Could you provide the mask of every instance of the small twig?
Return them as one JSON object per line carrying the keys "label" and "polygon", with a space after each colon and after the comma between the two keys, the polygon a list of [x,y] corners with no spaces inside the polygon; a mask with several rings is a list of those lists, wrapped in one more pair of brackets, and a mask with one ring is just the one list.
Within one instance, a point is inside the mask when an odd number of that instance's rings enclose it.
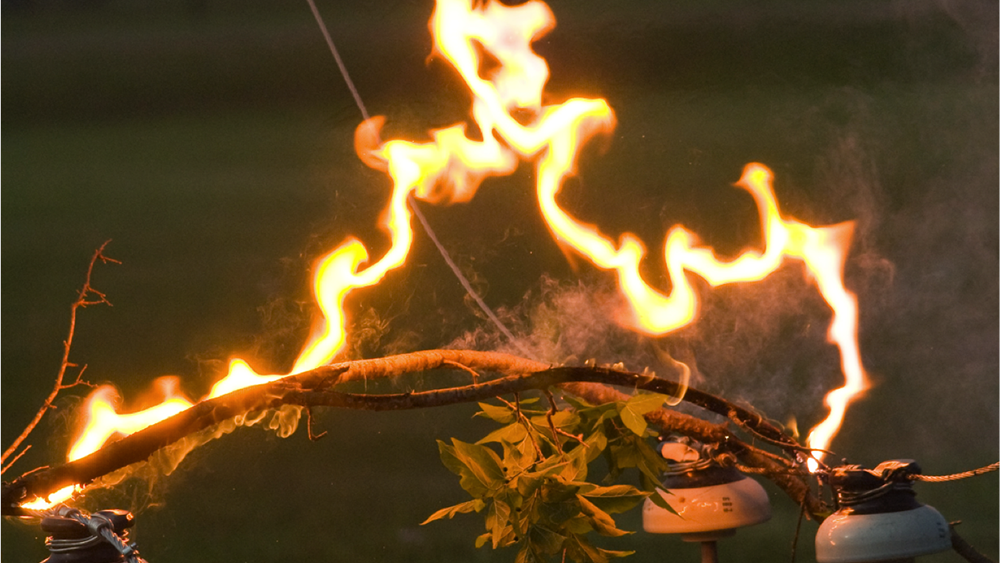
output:
{"label": "small twig", "polygon": [[[72,383],[66,385],[62,385],[59,389],[63,390],[82,385],[91,388],[96,388],[97,385],[89,381],[82,379],[84,373],[89,365],[84,364],[77,373],[76,377]],[[68,367],[78,367],[77,364],[70,363]]]}
{"label": "small twig", "polygon": [[797,545],[800,536],[801,526],[806,509],[805,503],[800,503],[800,509],[791,548],[791,563],[795,563],[796,559]]}
{"label": "small twig", "polygon": [[472,375],[473,384],[477,384],[480,376],[478,372],[471,368],[463,364],[449,360],[444,360],[443,364],[462,370],[466,371]]}
{"label": "small twig", "polygon": [[[752,436],[765,442],[788,450],[799,451],[808,455],[823,467],[827,467],[812,455],[815,451],[832,456],[836,454],[832,451],[791,444],[787,439],[779,440],[770,437],[757,431],[753,426],[740,418],[734,410],[730,410],[726,417]],[[764,418],[757,413],[753,413],[757,418],[756,424],[759,425],[764,422]]]}
{"label": "small twig", "polygon": [[510,408],[514,410],[516,418],[525,428],[528,437],[531,441],[537,455],[540,460],[544,460],[545,457],[532,432],[533,430],[531,423],[521,411],[520,406],[519,393],[514,393],[515,403],[512,404],[499,396],[495,398],[502,402]]}
{"label": "small twig", "polygon": [[753,452],[758,455],[770,458],[790,468],[802,467],[798,465],[794,461],[782,456],[747,444],[745,448]]}
{"label": "small twig", "polygon": [[313,421],[313,416],[311,407],[307,407],[305,408],[307,416],[307,436],[310,441],[317,441],[329,433],[325,431],[319,434],[314,434],[312,427]]}
{"label": "small twig", "polygon": [[31,449],[32,445],[29,444],[6,465],[0,471],[0,473],[5,472],[11,466],[19,460],[27,451]]}
{"label": "small twig", "polygon": [[971,563],[995,563],[990,559],[978,551],[959,535],[956,530],[956,526],[961,521],[956,521],[949,524],[951,535],[951,541],[953,550],[964,559]]}
{"label": "small twig", "polygon": [[550,428],[553,434],[553,440],[556,446],[558,452],[562,452],[562,444],[559,438],[559,434],[553,420],[553,416],[558,411],[556,403],[551,391],[545,388],[544,392],[550,404],[550,408],[546,413],[546,417]]}
{"label": "small twig", "polygon": [[[105,294],[92,287],[91,280],[94,267],[98,260],[104,263],[120,263],[119,261],[105,256],[103,252],[111,240],[107,240],[95,251],[89,262],[83,286],[78,292],[77,297],[70,307],[70,317],[68,333],[66,338],[63,342],[63,354],[52,390],[32,419],[21,433],[3,453],[0,457],[0,463],[6,463],[8,458],[13,454],[34,430],[48,410],[54,408],[54,402],[60,391],[70,388],[83,383],[81,379],[82,369],[74,382],[68,385],[63,384],[67,369],[76,366],[69,361],[69,357],[75,333],[75,326],[78,310],[83,307],[100,304],[112,305]],[[5,472],[13,463],[13,461],[0,469],[0,473]]]}

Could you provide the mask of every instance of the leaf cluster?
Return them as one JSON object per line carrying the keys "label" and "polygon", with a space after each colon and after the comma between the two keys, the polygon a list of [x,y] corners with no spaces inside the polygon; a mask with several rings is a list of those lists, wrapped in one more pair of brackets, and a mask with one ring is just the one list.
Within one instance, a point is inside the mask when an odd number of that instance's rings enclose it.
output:
{"label": "leaf cluster", "polygon": [[[627,511],[647,497],[669,510],[661,495],[652,494],[667,464],[648,441],[655,433],[649,429],[643,415],[661,407],[667,398],[657,394],[638,394],[625,401],[593,405],[572,396],[563,396],[566,405],[560,410],[550,396],[551,409],[536,408],[537,398],[499,404],[479,403],[481,411],[476,414],[504,425],[472,445],[453,438],[450,444],[438,440],[441,462],[459,477],[460,486],[473,498],[465,502],[438,510],[423,523],[471,512],[484,513],[486,532],[476,539],[476,547],[517,547],[516,563],[543,562],[557,555],[582,563],[606,563],[611,559],[626,556],[632,552],[606,550],[592,544],[587,536],[592,532],[611,538],[631,533],[618,528],[611,515]],[[607,464],[607,474],[599,484],[588,480],[591,464],[600,458]],[[625,470],[638,470],[642,489],[619,482]]]}

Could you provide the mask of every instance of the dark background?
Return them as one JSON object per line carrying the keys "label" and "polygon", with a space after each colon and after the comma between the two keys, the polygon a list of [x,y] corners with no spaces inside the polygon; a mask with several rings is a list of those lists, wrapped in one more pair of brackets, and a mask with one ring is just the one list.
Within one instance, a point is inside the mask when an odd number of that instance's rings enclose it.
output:
{"label": "dark background", "polygon": [[[728,256],[760,239],[751,199],[730,187],[747,161],[771,166],[784,213],[815,225],[858,220],[846,281],[861,303],[861,347],[874,387],[851,411],[833,448],[850,462],[870,464],[894,457],[916,458],[931,475],[983,466],[998,458],[998,179],[997,4],[989,1],[684,2],[552,2],[559,26],[536,46],[552,68],[551,97],[606,96],[620,119],[615,133],[584,153],[579,177],[568,183],[561,201],[575,214],[612,234],[634,231],[648,244],[647,278],[663,286],[659,244],[668,227],[681,222]],[[16,436],[50,388],[65,335],[68,309],[92,251],[110,237],[108,254],[124,264],[98,268],[94,281],[115,307],[87,309],[79,320],[74,355],[92,381],[115,383],[132,406],[157,375],[178,374],[190,396],[202,396],[235,354],[264,371],[287,371],[310,324],[309,274],[312,260],[353,233],[377,256],[388,244],[376,225],[389,185],[354,157],[351,137],[360,117],[304,2],[19,1],[2,4],[2,316],[2,443]],[[257,429],[243,429],[195,451],[175,473],[152,484],[135,481],[88,502],[139,509],[136,538],[149,561],[370,561],[513,560],[514,553],[473,549],[482,521],[470,515],[420,528],[428,513],[464,498],[455,478],[439,463],[434,438],[476,439],[490,429],[460,407],[430,412],[378,414],[332,411],[318,416],[327,438],[310,444],[303,431],[283,440]],[[574,273],[540,220],[526,167],[510,178],[487,181],[474,202],[450,208],[424,208],[442,240],[481,291],[539,356],[554,361],[623,361],[633,370],[656,363],[649,344],[590,315],[610,300],[608,277],[583,266]],[[795,415],[803,431],[823,417],[822,394],[838,383],[835,355],[823,340],[829,315],[795,264],[762,283],[708,294],[701,323],[659,343],[697,358],[697,385],[755,406],[780,422]],[[371,113],[388,115],[386,136],[424,140],[426,130],[466,118],[469,100],[461,84],[441,60],[428,62],[430,2],[395,0],[375,3],[322,2],[320,8]],[[421,232],[408,262],[378,287],[351,295],[352,357],[366,357],[451,344],[500,345]],[[962,535],[995,559],[998,555],[998,479],[995,474],[954,483],[917,485],[919,497],[961,524]],[[796,506],[773,490],[774,519],[722,543],[722,561],[786,560],[795,531]],[[33,449],[5,478],[64,457],[78,400],[70,392],[32,438]],[[632,561],[697,561],[696,547],[641,532],[606,545],[638,550]],[[5,520],[2,531],[4,561],[37,561],[46,557],[39,529]],[[814,523],[801,529],[799,560],[811,560]],[[422,376],[394,384],[405,389],[430,382]],[[636,511],[623,517],[623,528],[640,528]],[[947,553],[927,561],[956,561]]]}

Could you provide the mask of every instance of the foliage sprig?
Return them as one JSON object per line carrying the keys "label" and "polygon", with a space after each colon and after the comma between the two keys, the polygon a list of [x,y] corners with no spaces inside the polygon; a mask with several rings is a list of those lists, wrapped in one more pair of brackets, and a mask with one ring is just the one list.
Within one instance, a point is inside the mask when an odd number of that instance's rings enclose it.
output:
{"label": "foliage sprig", "polygon": [[[668,397],[654,393],[639,393],[625,400],[596,405],[565,393],[561,409],[548,391],[550,409],[537,408],[538,398],[515,398],[513,403],[497,397],[501,404],[480,403],[476,416],[488,418],[502,425],[474,444],[451,438],[451,444],[438,440],[441,462],[459,477],[459,484],[472,499],[434,512],[423,524],[464,513],[484,513],[486,531],[476,539],[476,547],[490,546],[494,549],[517,546],[516,563],[546,562],[556,555],[581,563],[604,563],[633,553],[600,548],[589,541],[590,532],[612,538],[632,533],[619,528],[611,515],[630,510],[647,497],[663,508],[672,510],[659,494],[653,494],[667,464],[650,443],[656,433],[649,429],[644,415],[662,407]],[[606,470],[599,483],[587,479],[594,473],[590,465],[603,459]],[[637,471],[640,487],[621,482],[627,469]]]}

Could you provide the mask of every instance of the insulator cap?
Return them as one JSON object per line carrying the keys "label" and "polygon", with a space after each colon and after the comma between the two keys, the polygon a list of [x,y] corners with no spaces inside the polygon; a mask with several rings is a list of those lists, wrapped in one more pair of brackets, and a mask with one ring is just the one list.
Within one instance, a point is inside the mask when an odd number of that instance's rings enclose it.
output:
{"label": "insulator cap", "polygon": [[861,514],[838,511],[823,521],[816,534],[816,557],[818,563],[863,563],[907,559],[951,549],[951,536],[947,521],[936,509],[921,504],[918,508],[902,511],[868,514]]}
{"label": "insulator cap", "polygon": [[816,554],[818,563],[864,563],[907,559],[951,549],[951,533],[947,522],[941,514],[933,508],[919,503],[912,488],[912,476],[922,473],[920,468],[913,460],[889,460],[870,470],[858,465],[841,466],[831,471],[830,482],[840,506],[839,510],[823,521],[816,534]]}

